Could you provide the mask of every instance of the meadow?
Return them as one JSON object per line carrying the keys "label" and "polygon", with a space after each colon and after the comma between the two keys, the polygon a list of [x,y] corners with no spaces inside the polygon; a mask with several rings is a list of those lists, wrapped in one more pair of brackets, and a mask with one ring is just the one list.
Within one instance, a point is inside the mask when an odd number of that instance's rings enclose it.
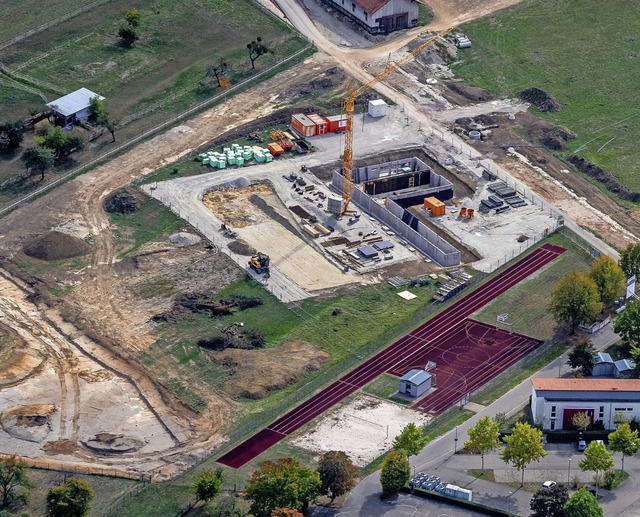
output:
{"label": "meadow", "polygon": [[605,5],[595,0],[530,0],[460,28],[472,39],[473,47],[459,52],[460,62],[454,66],[455,73],[471,84],[485,88],[500,96],[514,97],[525,88],[538,87],[557,99],[563,107],[560,112],[539,115],[558,125],[567,127],[577,134],[577,139],[569,143],[569,153],[576,153],[609,171],[633,191],[640,191],[640,163],[635,152],[640,133],[640,91],[637,86],[637,21],[640,16],[640,3],[621,0],[613,0]]}

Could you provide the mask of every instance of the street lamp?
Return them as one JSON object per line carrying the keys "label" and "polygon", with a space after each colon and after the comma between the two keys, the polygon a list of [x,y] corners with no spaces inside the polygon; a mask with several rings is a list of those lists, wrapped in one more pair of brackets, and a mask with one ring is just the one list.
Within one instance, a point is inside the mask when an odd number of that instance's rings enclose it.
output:
{"label": "street lamp", "polygon": [[458,426],[455,426],[455,430],[454,445],[454,454],[457,453],[458,432]]}
{"label": "street lamp", "polygon": [[569,457],[568,462],[568,474],[567,483],[567,487],[569,487],[570,483],[571,465],[571,457]]}
{"label": "street lamp", "polygon": [[559,358],[558,371],[558,377],[561,377],[561,369],[563,358],[562,354]]}

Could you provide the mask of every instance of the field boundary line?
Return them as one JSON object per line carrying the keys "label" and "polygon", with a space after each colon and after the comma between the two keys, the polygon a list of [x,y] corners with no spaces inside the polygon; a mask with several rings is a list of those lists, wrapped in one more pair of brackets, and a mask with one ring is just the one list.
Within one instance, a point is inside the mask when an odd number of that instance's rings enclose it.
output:
{"label": "field boundary line", "polygon": [[166,129],[189,116],[223,99],[230,93],[241,89],[308,51],[312,48],[312,45],[307,45],[274,65],[243,81],[233,86],[221,93],[194,106],[162,123],[147,130],[128,141],[112,149],[82,165],[66,173],[47,184],[37,189],[20,199],[0,208],[0,217],[21,206],[31,199],[52,189],[58,185],[100,164],[110,157],[131,147],[158,132]]}
{"label": "field boundary line", "polygon": [[105,4],[111,3],[112,0],[99,0],[74,10],[70,11],[55,19],[40,25],[1,43],[0,44],[0,51],[5,49],[31,36],[48,29],[58,24],[68,20],[78,15]]}

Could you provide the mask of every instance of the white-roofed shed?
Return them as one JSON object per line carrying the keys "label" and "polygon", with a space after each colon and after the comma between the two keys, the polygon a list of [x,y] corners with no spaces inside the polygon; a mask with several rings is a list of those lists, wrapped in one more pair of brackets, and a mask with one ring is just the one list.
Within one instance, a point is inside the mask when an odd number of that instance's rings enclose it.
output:
{"label": "white-roofed shed", "polygon": [[106,98],[84,87],[46,104],[54,111],[57,119],[61,119],[65,125],[77,121],[83,121],[89,118],[91,114],[91,99],[96,97],[101,101]]}

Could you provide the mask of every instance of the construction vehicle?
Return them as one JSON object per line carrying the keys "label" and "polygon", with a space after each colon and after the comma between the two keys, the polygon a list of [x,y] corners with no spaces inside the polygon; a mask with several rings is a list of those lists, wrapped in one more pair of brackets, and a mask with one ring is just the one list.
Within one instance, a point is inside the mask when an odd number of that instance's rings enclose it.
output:
{"label": "construction vehicle", "polygon": [[268,255],[258,252],[250,258],[248,264],[251,269],[260,275],[265,275],[268,279],[270,272],[269,266],[270,262],[270,259]]}
{"label": "construction vehicle", "polygon": [[389,76],[420,53],[450,32],[453,28],[449,28],[437,34],[418,46],[404,57],[396,62],[390,64],[379,74],[372,79],[367,83],[352,91],[344,98],[342,105],[342,113],[347,116],[343,157],[342,174],[344,178],[344,184],[342,190],[342,196],[344,200],[343,207],[343,214],[349,212],[349,207],[352,197],[353,185],[352,180],[353,158],[353,119],[355,103],[356,99],[369,90],[376,84],[380,82]]}

